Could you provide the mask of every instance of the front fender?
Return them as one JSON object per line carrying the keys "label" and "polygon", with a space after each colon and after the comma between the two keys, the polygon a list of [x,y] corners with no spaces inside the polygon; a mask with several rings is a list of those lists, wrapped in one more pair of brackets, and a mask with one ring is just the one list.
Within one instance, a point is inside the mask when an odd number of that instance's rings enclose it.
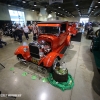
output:
{"label": "front fender", "polygon": [[43,66],[47,67],[51,67],[52,66],[54,61],[58,56],[60,58],[64,55],[60,54],[59,54],[55,52],[52,52],[47,55],[46,56],[43,60]]}
{"label": "front fender", "polygon": [[[14,53],[16,55],[20,55],[18,54],[22,55],[25,60],[30,61],[31,58],[30,57],[29,47],[27,46],[21,46],[17,48]],[[27,48],[27,52],[24,51],[24,48]]]}
{"label": "front fender", "polygon": [[28,48],[28,46],[21,46],[17,48],[14,53],[15,55],[22,54],[23,56],[24,52],[24,48]]}

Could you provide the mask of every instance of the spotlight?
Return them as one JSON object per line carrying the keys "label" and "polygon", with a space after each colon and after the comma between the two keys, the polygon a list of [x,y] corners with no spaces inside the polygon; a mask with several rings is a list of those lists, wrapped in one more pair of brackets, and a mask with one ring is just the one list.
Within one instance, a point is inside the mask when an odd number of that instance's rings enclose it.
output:
{"label": "spotlight", "polygon": [[10,6],[12,5],[7,5]]}
{"label": "spotlight", "polygon": [[26,3],[26,1],[23,1],[21,2]]}
{"label": "spotlight", "polygon": [[62,7],[57,7],[60,8]]}
{"label": "spotlight", "polygon": [[37,2],[34,2],[34,6],[37,6],[36,3]]}
{"label": "spotlight", "polygon": [[75,5],[78,6],[78,4]]}
{"label": "spotlight", "polygon": [[97,2],[100,3],[100,1]]}
{"label": "spotlight", "polygon": [[96,9],[98,6],[95,6]]}

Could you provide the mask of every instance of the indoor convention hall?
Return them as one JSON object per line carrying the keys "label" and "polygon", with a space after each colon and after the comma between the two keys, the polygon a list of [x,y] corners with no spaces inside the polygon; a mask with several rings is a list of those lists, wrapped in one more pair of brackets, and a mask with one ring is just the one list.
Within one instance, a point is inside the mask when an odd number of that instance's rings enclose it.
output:
{"label": "indoor convention hall", "polygon": [[0,100],[100,100],[100,0],[0,0]]}

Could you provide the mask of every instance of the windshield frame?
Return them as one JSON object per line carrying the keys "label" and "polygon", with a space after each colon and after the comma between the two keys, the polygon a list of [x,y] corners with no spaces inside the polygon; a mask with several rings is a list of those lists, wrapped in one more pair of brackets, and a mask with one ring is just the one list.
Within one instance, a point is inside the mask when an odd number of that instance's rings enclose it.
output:
{"label": "windshield frame", "polygon": [[[49,34],[59,36],[61,28],[60,26],[55,26],[57,27],[51,26],[38,26],[39,32],[39,34]],[[54,33],[51,31],[52,30],[48,28],[59,28],[56,30],[57,29],[53,29],[59,32],[56,33]],[[41,32],[41,29],[39,28],[44,28],[44,31],[49,31],[47,32]],[[49,30],[46,30],[47,27]],[[52,32],[49,32],[50,31]]]}

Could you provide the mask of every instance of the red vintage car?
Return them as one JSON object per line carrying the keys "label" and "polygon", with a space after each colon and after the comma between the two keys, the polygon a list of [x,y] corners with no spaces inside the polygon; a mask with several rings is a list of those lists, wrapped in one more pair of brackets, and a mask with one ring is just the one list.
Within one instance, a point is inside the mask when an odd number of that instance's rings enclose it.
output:
{"label": "red vintage car", "polygon": [[54,66],[55,66],[59,59],[60,60],[63,56],[63,51],[66,49],[64,48],[70,45],[70,41],[71,37],[68,33],[68,22],[64,21],[47,21],[45,22],[40,22],[37,24],[39,29],[39,35],[37,41],[35,41],[31,43],[30,42],[28,46],[21,46],[16,49],[15,54],[19,60],[24,61],[30,61],[38,65],[39,66],[43,66],[49,70],[50,72],[51,70]]}
{"label": "red vintage car", "polygon": [[78,32],[77,27],[76,29],[76,25],[77,24],[73,23],[70,22],[68,26],[68,31],[70,35],[76,36]]}

